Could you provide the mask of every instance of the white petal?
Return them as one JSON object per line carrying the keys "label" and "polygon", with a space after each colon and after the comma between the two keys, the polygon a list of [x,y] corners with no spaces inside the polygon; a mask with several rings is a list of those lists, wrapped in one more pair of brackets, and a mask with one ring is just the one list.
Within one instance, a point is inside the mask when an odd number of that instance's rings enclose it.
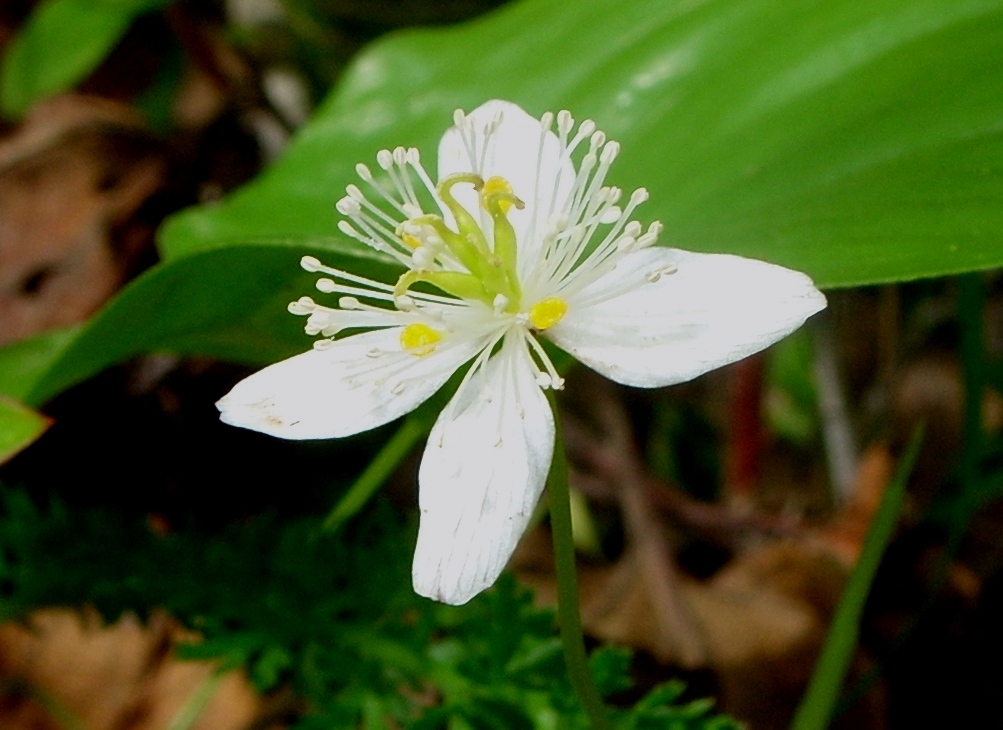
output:
{"label": "white petal", "polygon": [[[473,126],[473,135],[467,138],[476,160],[472,160],[462,134],[455,126],[446,131],[439,145],[438,172],[440,180],[451,174],[476,172],[486,180],[496,176],[505,178],[512,186],[514,194],[527,205],[523,210],[511,208],[507,215],[515,230],[520,247],[520,256],[534,262],[539,246],[539,239],[553,211],[562,209],[572,188],[576,171],[569,159],[561,159],[561,148],[557,135],[548,131],[541,139],[541,123],[513,103],[494,99],[481,105],[466,116]],[[480,205],[478,196],[470,186],[458,185],[453,190],[455,197],[476,218],[481,220],[483,229],[490,234],[492,221]],[[486,146],[484,130],[501,113],[501,122],[491,135]]]}
{"label": "white petal", "polygon": [[723,254],[700,254],[665,248],[650,248],[625,255],[611,272],[568,299],[568,314],[546,333],[554,342],[603,375],[623,384],[644,387],[658,387],[682,382],[762,350],[800,327],[808,317],[824,308],[827,300],[805,274],[761,261]]}
{"label": "white petal", "polygon": [[267,367],[237,384],[217,405],[225,423],[288,439],[315,439],[341,437],[359,433],[389,422],[411,411],[438,390],[458,367],[473,356],[483,344],[474,340],[449,337],[443,339],[433,353],[419,357],[400,349],[400,327],[357,334],[338,341],[327,349],[309,351]]}
{"label": "white petal", "polygon": [[544,486],[551,462],[554,439],[554,421],[548,403],[535,380],[535,369],[530,365],[524,344],[514,338],[457,392],[432,429],[419,472],[420,524],[412,572],[414,589],[419,594],[453,605],[463,604],[494,583],[510,557],[524,531]]}

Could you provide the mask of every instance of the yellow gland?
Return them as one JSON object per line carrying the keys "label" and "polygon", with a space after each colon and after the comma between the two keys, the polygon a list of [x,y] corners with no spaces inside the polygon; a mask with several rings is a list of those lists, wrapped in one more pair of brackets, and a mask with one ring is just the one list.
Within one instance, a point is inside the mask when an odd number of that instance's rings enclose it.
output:
{"label": "yellow gland", "polygon": [[564,317],[567,312],[567,304],[563,299],[556,297],[549,297],[540,301],[531,307],[529,311],[529,318],[531,323],[536,330],[545,330],[557,324]]}
{"label": "yellow gland", "polygon": [[[499,193],[513,194],[513,189],[510,183],[504,177],[496,176],[490,178],[485,182],[481,192],[482,196],[486,197],[492,194]],[[499,208],[504,215],[512,207],[512,202],[505,200],[498,201]]]}
{"label": "yellow gland", "polygon": [[401,330],[400,339],[401,347],[416,356],[421,357],[431,354],[435,349],[436,345],[442,338],[442,334],[434,329],[424,324],[418,323],[408,325]]}
{"label": "yellow gland", "polygon": [[421,244],[418,238],[410,234],[402,234],[401,239],[405,245],[412,249],[417,249]]}

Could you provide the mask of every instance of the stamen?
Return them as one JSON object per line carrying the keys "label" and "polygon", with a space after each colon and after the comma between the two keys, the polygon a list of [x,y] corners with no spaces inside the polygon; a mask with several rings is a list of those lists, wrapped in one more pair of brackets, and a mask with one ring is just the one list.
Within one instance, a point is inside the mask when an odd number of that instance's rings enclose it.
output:
{"label": "stamen", "polygon": [[574,125],[574,119],[568,110],[561,110],[557,115],[557,124],[560,135],[565,136],[569,134]]}
{"label": "stamen", "polygon": [[[483,368],[497,343],[505,335],[504,331],[496,333],[491,339],[487,341],[465,374],[455,392],[460,393],[478,371]],[[454,420],[458,399],[454,397],[447,404],[441,416],[449,421]]]}
{"label": "stamen", "polygon": [[426,246],[417,246],[414,250],[412,257],[416,268],[421,269],[431,269],[435,264],[436,257],[434,252]]}
{"label": "stamen", "polygon": [[[554,390],[562,390],[565,382],[558,372],[542,346],[532,334],[525,332],[522,334],[546,371],[546,375],[549,381],[546,385],[541,384],[541,387],[549,387]],[[537,383],[541,383],[542,378],[538,377],[544,375],[544,373],[538,373]]]}
{"label": "stamen", "polygon": [[305,296],[300,298],[300,299],[290,303],[287,308],[289,312],[295,315],[307,315],[313,312],[317,306],[313,299]]}

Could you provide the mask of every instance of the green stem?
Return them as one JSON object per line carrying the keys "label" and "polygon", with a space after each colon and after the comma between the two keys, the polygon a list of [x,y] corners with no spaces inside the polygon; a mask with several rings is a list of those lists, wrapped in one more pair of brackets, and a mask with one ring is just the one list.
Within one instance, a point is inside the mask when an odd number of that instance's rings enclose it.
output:
{"label": "green stem", "polygon": [[553,460],[548,478],[548,494],[556,569],[558,600],[558,617],[564,654],[571,683],[582,704],[593,730],[608,730],[612,727],[608,711],[594,683],[589,670],[579,606],[574,542],[573,538],[566,454],[552,390],[548,394],[555,421],[555,442]]}
{"label": "green stem", "polygon": [[981,486],[979,464],[983,454],[982,401],[985,384],[983,361],[983,332],[985,295],[981,273],[969,273],[957,277],[957,313],[960,355],[964,388],[963,401],[963,438],[958,470],[959,492],[948,519],[946,544],[934,567],[928,597],[931,602],[947,580],[951,566],[962,545],[972,514],[977,508]]}
{"label": "green stem", "polygon": [[404,422],[326,517],[321,528],[324,532],[333,533],[363,508],[410,452],[428,430],[423,417],[412,413]]}
{"label": "green stem", "polygon": [[791,730],[825,730],[830,724],[848,670],[857,647],[863,610],[882,557],[892,537],[905,500],[906,487],[920,449],[923,430],[920,426],[914,433],[893,478],[887,487],[869,530],[856,565],[851,574],[832,620],[824,645],[808,686],[792,721]]}
{"label": "green stem", "polygon": [[167,730],[190,730],[216,692],[227,671],[220,669],[215,669],[196,689],[169,723]]}

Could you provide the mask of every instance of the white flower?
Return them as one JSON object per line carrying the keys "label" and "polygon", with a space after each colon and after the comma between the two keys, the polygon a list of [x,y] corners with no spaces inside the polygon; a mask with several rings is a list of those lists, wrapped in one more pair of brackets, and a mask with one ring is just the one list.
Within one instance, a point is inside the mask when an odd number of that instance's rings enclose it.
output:
{"label": "white flower", "polygon": [[[416,149],[382,150],[376,157],[383,174],[376,178],[364,164],[356,167],[368,193],[351,184],[338,204],[342,232],[397,260],[405,269],[395,286],[377,282],[303,258],[304,268],[328,275],[316,284],[321,292],[341,295],[336,309],[304,298],[290,305],[291,312],[307,316],[306,333],[323,336],[312,350],[269,367],[244,380],[217,404],[225,422],[293,440],[343,437],[371,429],[408,413],[436,392],[465,362],[471,364],[431,432],[419,471],[421,519],[413,567],[413,586],[420,595],[460,605],[493,583],[515,549],[543,489],[552,458],[555,422],[542,388],[561,388],[564,383],[538,339],[545,337],[606,377],[632,386],[657,387],[682,382],[758,351],[789,334],[826,303],[807,276],[775,265],[729,255],[707,255],[654,246],[662,226],[630,220],[648,193],[642,188],[627,196],[604,181],[620,147],[587,121],[577,126],[567,111],[536,120],[511,103],[490,100],[466,116],[459,110],[439,146],[438,185],[425,172]],[[336,338],[348,329],[365,331]]]}

